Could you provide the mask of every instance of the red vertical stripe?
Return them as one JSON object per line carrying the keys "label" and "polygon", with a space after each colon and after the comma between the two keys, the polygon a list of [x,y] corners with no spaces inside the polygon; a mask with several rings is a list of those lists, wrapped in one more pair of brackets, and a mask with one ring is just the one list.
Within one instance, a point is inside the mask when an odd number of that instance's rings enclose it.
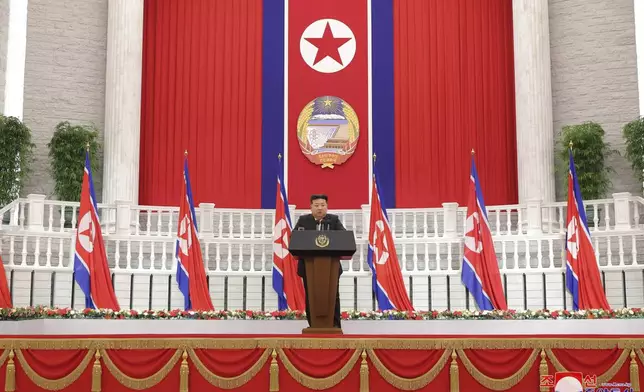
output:
{"label": "red vertical stripe", "polygon": [[515,203],[517,199],[517,186],[512,11],[512,0],[394,0],[394,56],[396,151],[396,198],[398,207],[416,207],[439,206],[444,202],[466,203],[471,149],[476,149],[479,172],[484,195],[488,205]]}
{"label": "red vertical stripe", "polygon": [[[366,0],[329,0],[322,3],[314,3],[299,0],[289,2],[288,23],[288,177],[288,188],[289,202],[301,207],[308,206],[310,193],[327,193],[332,208],[357,208],[368,203],[369,186],[368,127],[368,79],[367,4]],[[305,105],[316,98],[328,95],[344,99],[355,111],[359,119],[360,131],[359,143],[352,157],[346,162],[333,168],[322,168],[310,162],[300,150],[297,137],[297,119]],[[351,63],[342,70],[331,74],[317,72],[305,63],[300,53],[300,40],[304,31],[309,25],[317,20],[327,18],[339,20],[351,29],[356,39],[356,53]]]}
{"label": "red vertical stripe", "polygon": [[223,207],[259,208],[261,193],[261,108],[262,0],[211,1],[207,0],[179,1],[146,0],[144,28],[140,180],[140,203],[156,205],[177,205],[180,196],[183,151],[188,149],[195,203],[212,202]]}

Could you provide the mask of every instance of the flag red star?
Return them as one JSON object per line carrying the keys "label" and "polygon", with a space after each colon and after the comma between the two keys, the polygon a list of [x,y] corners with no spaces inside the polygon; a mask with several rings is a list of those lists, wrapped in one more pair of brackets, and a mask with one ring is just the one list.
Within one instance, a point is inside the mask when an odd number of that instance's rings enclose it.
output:
{"label": "flag red star", "polygon": [[322,38],[304,38],[318,48],[313,66],[328,56],[330,57],[338,63],[343,65],[338,49],[352,39],[350,38],[337,38],[333,36],[329,22],[327,22]]}

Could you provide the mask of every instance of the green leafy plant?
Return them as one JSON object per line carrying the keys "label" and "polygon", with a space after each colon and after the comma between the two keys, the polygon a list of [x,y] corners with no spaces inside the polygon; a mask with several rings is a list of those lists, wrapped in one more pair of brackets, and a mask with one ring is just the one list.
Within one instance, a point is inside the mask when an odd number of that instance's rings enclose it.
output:
{"label": "green leafy plant", "polygon": [[57,125],[50,143],[48,143],[51,173],[55,181],[54,193],[59,200],[70,201],[79,201],[83,178],[86,149],[89,145],[92,169],[93,173],[97,170],[99,160],[95,158],[99,150],[98,131],[93,125],[72,125],[66,120]]}
{"label": "green leafy plant", "polygon": [[559,140],[560,146],[558,153],[560,160],[560,170],[563,182],[567,194],[569,151],[570,142],[573,147],[573,154],[579,186],[584,200],[600,199],[605,197],[611,185],[610,174],[615,171],[607,164],[607,157],[619,153],[612,149],[609,143],[605,142],[604,137],[605,133],[601,125],[595,122],[585,122],[581,124],[564,126]]}
{"label": "green leafy plant", "polygon": [[626,144],[626,157],[631,163],[631,165],[639,181],[644,181],[644,117],[641,117],[630,122],[623,127],[623,134]]}
{"label": "green leafy plant", "polygon": [[30,173],[30,166],[33,156],[33,149],[35,146],[32,142],[30,129],[16,117],[7,117],[0,114],[0,207],[4,206],[8,204],[19,196],[23,185],[27,179]]}

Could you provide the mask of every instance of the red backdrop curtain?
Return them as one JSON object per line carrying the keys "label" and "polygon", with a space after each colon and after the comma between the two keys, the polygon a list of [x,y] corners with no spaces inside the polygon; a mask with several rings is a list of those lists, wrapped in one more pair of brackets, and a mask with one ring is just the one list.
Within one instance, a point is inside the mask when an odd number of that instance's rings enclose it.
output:
{"label": "red backdrop curtain", "polygon": [[140,204],[177,205],[181,190],[183,151],[189,150],[190,173],[195,202],[213,202],[222,207],[259,208],[261,187],[261,126],[262,0],[215,1],[207,0],[175,1],[146,0],[144,22],[140,174]]}
{"label": "red backdrop curtain", "polygon": [[477,165],[485,200],[488,205],[515,203],[517,199],[513,32],[512,0],[394,0],[394,56],[396,151],[396,198],[398,207],[415,207],[438,206],[442,203],[455,201],[465,205],[470,169],[470,152],[473,147],[477,153]]}

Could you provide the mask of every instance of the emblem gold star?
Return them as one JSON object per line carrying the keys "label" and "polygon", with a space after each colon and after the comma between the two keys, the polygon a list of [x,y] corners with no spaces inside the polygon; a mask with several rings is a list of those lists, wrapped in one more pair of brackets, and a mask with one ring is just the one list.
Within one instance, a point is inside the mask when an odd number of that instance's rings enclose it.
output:
{"label": "emblem gold star", "polygon": [[328,97],[323,101],[326,107],[330,107],[332,103],[332,99],[331,101]]}

